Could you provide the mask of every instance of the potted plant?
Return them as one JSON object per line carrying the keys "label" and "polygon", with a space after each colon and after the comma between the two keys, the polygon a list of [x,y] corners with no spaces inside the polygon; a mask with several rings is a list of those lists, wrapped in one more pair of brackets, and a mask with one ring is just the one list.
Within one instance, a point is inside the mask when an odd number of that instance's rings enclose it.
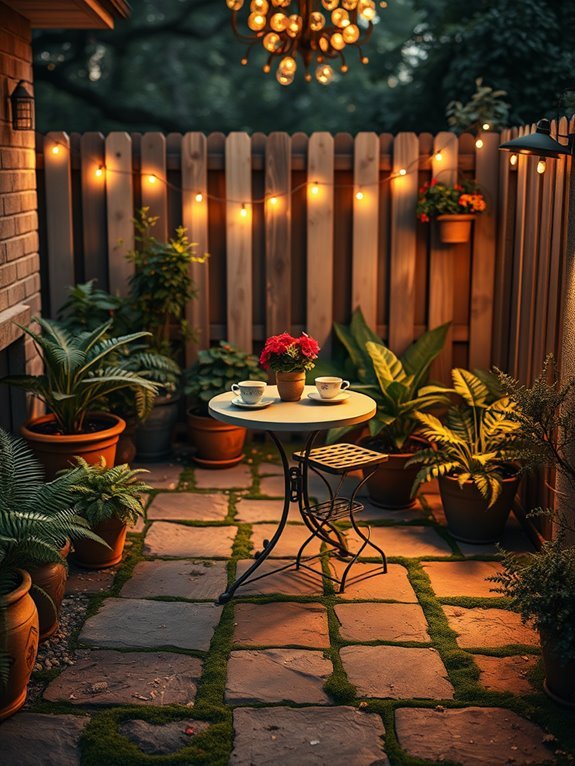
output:
{"label": "potted plant", "polygon": [[413,489],[414,494],[421,482],[437,479],[449,530],[456,539],[473,544],[491,543],[499,539],[507,521],[519,482],[518,462],[522,458],[519,428],[515,415],[518,405],[507,396],[499,396],[477,375],[463,369],[456,368],[452,371],[453,389],[430,385],[420,391],[420,396],[444,392],[456,394],[460,403],[450,406],[444,423],[430,413],[417,413],[416,417],[421,426],[421,433],[432,445],[416,454],[409,464],[422,466],[417,475]]}
{"label": "potted plant", "polygon": [[267,339],[260,357],[260,362],[264,369],[274,372],[280,398],[284,401],[299,401],[304,390],[306,373],[313,369],[320,349],[318,343],[306,333],[302,333],[299,338],[294,338],[287,332],[276,336],[272,336]]}
{"label": "potted plant", "polygon": [[44,466],[47,478],[54,478],[58,471],[69,467],[74,456],[81,456],[88,462],[97,462],[103,456],[109,466],[114,464],[116,447],[120,433],[125,429],[125,422],[116,415],[98,411],[106,397],[121,389],[137,389],[142,396],[155,395],[157,388],[151,381],[114,363],[120,348],[148,335],[144,331],[115,338],[107,338],[110,322],[100,326],[90,332],[70,333],[54,321],[36,318],[43,333],[38,333],[27,327],[21,327],[33,340],[43,363],[44,372],[40,375],[15,375],[2,378],[0,382],[22,387],[45,403],[49,413],[28,421],[22,428],[22,434]]}
{"label": "potted plant", "polygon": [[487,206],[483,195],[474,181],[464,180],[459,184],[452,186],[440,182],[435,178],[420,188],[416,211],[418,219],[425,223],[433,219],[437,220],[439,224],[441,241],[446,244],[464,243],[469,241],[471,234],[471,227],[475,216],[485,211]]}
{"label": "potted plant", "polygon": [[191,397],[192,404],[188,411],[187,423],[190,442],[196,449],[194,459],[199,465],[210,468],[224,468],[234,466],[243,459],[243,449],[247,432],[245,428],[223,423],[212,418],[208,411],[208,403],[215,396],[231,388],[232,384],[244,379],[265,380],[265,376],[259,367],[257,357],[240,350],[226,341],[222,341],[216,346],[199,352],[197,361],[184,372],[184,393]]}
{"label": "potted plant", "polygon": [[74,544],[73,560],[81,567],[91,569],[101,569],[116,565],[122,558],[128,525],[133,526],[144,513],[142,494],[150,491],[150,487],[138,479],[138,475],[147,472],[141,469],[133,470],[126,464],[108,468],[103,459],[97,464],[89,464],[79,457],[77,467],[65,472],[74,479],[75,508],[77,512],[89,525],[97,536],[97,540],[79,540]]}
{"label": "potted plant", "polygon": [[[349,328],[336,324],[336,333],[349,354],[353,369],[346,365],[346,371],[355,381],[351,388],[370,394],[377,403],[377,413],[369,423],[370,436],[362,441],[370,449],[388,454],[388,460],[382,464],[368,481],[368,489],[371,500],[378,506],[392,510],[409,507],[415,503],[410,492],[418,469],[408,466],[408,462],[423,444],[418,433],[420,426],[415,414],[448,405],[449,401],[446,393],[439,391],[420,395],[419,390],[427,381],[431,364],[443,348],[449,327],[445,324],[425,333],[398,357],[382,343],[366,324],[362,314],[358,309],[354,314]],[[327,439],[330,443],[342,438],[350,429],[331,430]]]}
{"label": "potted plant", "polygon": [[13,714],[24,704],[27,684],[35,662],[40,635],[49,631],[56,621],[66,575],[66,563],[61,554],[62,543],[69,538],[77,539],[81,536],[94,536],[85,522],[77,516],[73,504],[72,481],[68,478],[60,478],[48,483],[43,483],[41,467],[25,443],[0,430],[0,648],[5,656],[0,677],[0,719]]}

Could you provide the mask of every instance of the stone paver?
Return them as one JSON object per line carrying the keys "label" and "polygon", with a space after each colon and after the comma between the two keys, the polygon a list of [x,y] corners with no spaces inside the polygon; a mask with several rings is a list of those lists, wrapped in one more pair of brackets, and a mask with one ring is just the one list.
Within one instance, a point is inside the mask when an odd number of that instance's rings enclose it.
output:
{"label": "stone paver", "polygon": [[143,752],[150,755],[165,755],[174,753],[191,744],[193,737],[209,728],[209,724],[205,722],[192,720],[180,720],[165,724],[154,724],[138,719],[133,719],[122,722],[118,727],[121,734],[134,744]]}
{"label": "stone paver", "polygon": [[[382,575],[382,569],[375,563],[367,563],[357,562],[352,567],[346,581],[345,591],[337,594],[338,598],[346,600],[351,599],[376,600],[392,600],[402,602],[416,602],[417,598],[409,581],[406,568],[397,564],[389,564],[387,573]],[[345,567],[345,563],[332,558],[330,562],[330,566],[337,576],[341,577]],[[374,576],[370,576],[374,571],[378,573]]]}
{"label": "stone paver", "polygon": [[430,641],[427,623],[422,608],[417,604],[374,603],[367,605],[363,603],[350,604],[340,604],[335,607],[336,616],[340,624],[340,632],[343,639],[347,641],[358,642],[381,641],[404,642],[410,641],[425,643]]}
{"label": "stone paver", "polygon": [[7,766],[60,766],[80,766],[80,751],[79,744],[82,733],[89,721],[89,717],[70,715],[51,715],[21,712],[0,724],[0,736],[1,762]]}
{"label": "stone paver", "polygon": [[[295,570],[293,560],[268,559],[261,564],[254,576],[261,576],[279,567],[290,564],[290,569],[263,577],[259,580],[249,582],[238,589],[237,594],[241,596],[250,596],[274,594],[280,594],[293,596],[312,595],[323,595],[323,587],[321,576],[320,564],[316,562],[315,566],[318,576],[314,575],[306,569]],[[241,576],[254,562],[250,559],[237,561],[237,577]]]}
{"label": "stone paver", "polygon": [[499,708],[470,707],[461,709],[448,709],[440,711],[430,709],[404,708],[397,710],[395,716],[397,736],[401,747],[413,757],[433,761],[452,761],[469,766],[504,766],[509,763],[515,766],[532,766],[553,760],[551,751],[543,744],[544,732],[535,724],[522,718],[514,712]]}
{"label": "stone paver", "polygon": [[[393,526],[381,527],[371,526],[371,540],[377,545],[382,548],[388,557],[399,556],[409,558],[445,556],[452,556],[452,551],[448,543],[431,526]],[[362,553],[362,557],[374,557],[379,555],[368,546]]]}
{"label": "stone paver", "polygon": [[234,539],[238,528],[231,526],[197,527],[167,522],[154,522],[150,527],[146,535],[144,545],[144,554],[149,556],[182,557],[230,557]]}
{"label": "stone paver", "polygon": [[249,466],[244,464],[240,464],[231,468],[215,470],[195,468],[194,472],[196,487],[200,489],[218,489],[222,490],[231,489],[241,489],[245,490],[249,489],[252,483],[252,474]]}
{"label": "stone paver", "polygon": [[423,564],[424,569],[430,578],[433,590],[438,597],[480,597],[484,598],[497,597],[501,594],[491,591],[496,585],[486,579],[497,574],[501,571],[501,565],[496,562],[468,561],[459,562],[428,562]]}
{"label": "stone paver", "polygon": [[177,488],[184,467],[181,464],[169,463],[147,463],[135,464],[133,468],[142,468],[149,472],[141,475],[142,480],[154,489],[165,489],[172,490]]}
{"label": "stone paver", "polygon": [[326,608],[318,604],[308,604],[283,602],[265,604],[236,604],[235,611],[234,643],[251,646],[298,646],[320,648],[329,647],[327,615]]}
{"label": "stone paver", "polygon": [[215,599],[225,590],[227,583],[227,563],[223,561],[200,560],[196,561],[169,561],[158,560],[141,562],[136,565],[132,576],[123,587],[120,596],[128,598],[145,598],[170,597],[194,600],[204,600]]}
{"label": "stone paver", "polygon": [[226,701],[232,704],[273,703],[288,701],[298,703],[329,704],[330,699],[322,687],[332,672],[332,663],[324,657],[322,652],[292,649],[268,649],[256,651],[249,650],[232,652],[228,664],[226,691]]}
{"label": "stone paver", "polygon": [[428,518],[418,501],[413,507],[394,510],[381,508],[371,502],[367,499],[363,499],[364,509],[361,513],[357,515],[358,520],[365,520],[371,522],[383,522],[400,524],[405,523],[425,521]]}
{"label": "stone paver", "polygon": [[163,652],[120,652],[109,650],[82,651],[76,664],[65,669],[47,688],[44,694],[45,699],[52,702],[64,701],[76,705],[144,705],[159,706],[171,704],[188,705],[194,701],[202,666],[199,659],[180,654]]}
{"label": "stone paver", "polygon": [[458,634],[457,643],[463,648],[493,648],[516,644],[531,646],[539,646],[539,634],[531,628],[522,624],[520,616],[516,613],[507,610],[490,608],[486,609],[474,608],[469,609],[456,606],[443,606],[451,628]]}
{"label": "stone paver", "polygon": [[147,520],[155,520],[159,519],[168,520],[195,521],[223,521],[227,515],[228,507],[228,499],[226,495],[220,494],[207,494],[184,492],[175,492],[173,493],[161,493],[155,496],[147,511]]}
{"label": "stone paver", "polygon": [[527,676],[530,670],[534,668],[538,661],[537,656],[527,655],[503,657],[496,657],[481,655],[474,655],[474,659],[480,670],[480,684],[490,691],[507,692],[519,695],[531,694],[534,690]]}
{"label": "stone paver", "polygon": [[[289,525],[284,528],[281,538],[270,555],[271,558],[291,558],[296,556],[300,547],[310,535],[308,528],[302,525],[295,526]],[[252,526],[252,549],[254,553],[262,550],[264,546],[264,540],[270,540],[276,529],[276,525],[260,524]],[[303,556],[314,555],[318,553],[320,549],[320,542],[315,537],[304,550]]]}
{"label": "stone paver", "polygon": [[137,520],[135,525],[131,527],[128,527],[128,533],[135,534],[139,534],[143,532],[145,528],[146,523],[144,517],[139,516]]}
{"label": "stone paver", "polygon": [[431,648],[413,648],[394,646],[345,646],[339,652],[350,682],[357,687],[358,695],[362,697],[401,699],[417,698],[422,699],[453,699],[454,690],[447,677],[447,672],[437,651]]}
{"label": "stone paver", "polygon": [[267,476],[260,479],[260,494],[274,498],[283,498],[285,490],[284,478],[283,474],[277,474],[279,475]]}
{"label": "stone paver", "polygon": [[80,641],[85,644],[105,648],[158,648],[170,647],[193,650],[207,651],[215,628],[221,615],[221,608],[212,604],[179,603],[117,598],[111,598],[106,600],[98,613],[87,620],[80,634]]}
{"label": "stone paver", "polygon": [[[504,532],[501,538],[500,542],[502,549],[518,553],[532,552],[535,550],[533,545],[517,519],[511,514]],[[496,543],[491,544],[477,545],[461,542],[456,542],[462,554],[467,557],[495,555],[500,552]]]}
{"label": "stone paver", "polygon": [[[276,523],[280,521],[283,509],[283,500],[265,500],[259,499],[241,498],[237,504],[237,513],[235,519],[236,521],[248,523],[271,522]],[[303,523],[301,516],[296,506],[292,504],[288,518],[290,523]]]}
{"label": "stone paver", "polygon": [[77,594],[84,593],[88,594],[95,593],[100,593],[109,590],[113,583],[117,570],[118,569],[114,568],[99,571],[91,570],[84,570],[77,568],[72,564],[70,564],[66,586],[66,594]]}
{"label": "stone paver", "polygon": [[234,711],[234,748],[229,764],[235,766],[324,766],[390,766],[383,748],[384,727],[380,717],[374,714],[363,713],[351,707],[336,707],[330,708],[310,707],[302,709],[275,707],[271,708],[239,708]]}

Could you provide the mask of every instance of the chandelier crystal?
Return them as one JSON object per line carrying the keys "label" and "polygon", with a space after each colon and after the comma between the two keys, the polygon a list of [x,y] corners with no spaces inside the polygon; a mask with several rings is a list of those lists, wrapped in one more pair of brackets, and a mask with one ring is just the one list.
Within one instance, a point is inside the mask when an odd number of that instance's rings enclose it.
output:
{"label": "chandelier crystal", "polygon": [[[329,84],[333,79],[336,65],[343,74],[348,71],[344,50],[351,46],[355,46],[362,64],[368,64],[368,58],[363,54],[362,47],[370,37],[377,14],[375,0],[250,0],[249,4],[243,0],[225,0],[232,13],[232,28],[237,38],[248,44],[247,52],[240,62],[246,66],[252,49],[261,45],[269,56],[262,70],[268,74],[277,60],[276,78],[280,84],[288,86],[294,81],[300,60],[303,65],[306,82],[314,79],[310,69],[315,68],[315,79],[322,84]],[[240,31],[242,18],[248,29],[247,34]],[[386,7],[387,3],[381,2],[381,6]]]}

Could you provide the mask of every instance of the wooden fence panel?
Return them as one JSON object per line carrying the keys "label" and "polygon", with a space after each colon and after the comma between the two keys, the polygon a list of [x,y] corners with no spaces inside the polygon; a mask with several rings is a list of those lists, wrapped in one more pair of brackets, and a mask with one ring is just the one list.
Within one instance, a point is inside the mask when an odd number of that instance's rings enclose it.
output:
{"label": "wooden fence panel", "polygon": [[521,299],[522,294],[525,241],[525,230],[527,203],[527,196],[529,165],[530,158],[519,154],[517,165],[517,193],[515,223],[515,233],[513,255],[513,275],[511,309],[510,340],[510,356],[508,362],[510,370],[513,374],[518,374],[519,369],[518,356],[522,306]]}
{"label": "wooden fence panel", "polygon": [[166,160],[166,138],[162,133],[152,132],[143,134],[141,145],[141,185],[142,206],[149,207],[149,215],[158,217],[158,221],[154,229],[154,236],[161,240],[166,240],[169,234],[168,227],[167,165]]}
{"label": "wooden fence panel", "polygon": [[129,134],[122,132],[114,132],[107,135],[105,147],[107,213],[108,275],[109,290],[114,294],[125,295],[128,289],[128,281],[133,271],[133,267],[124,257],[126,252],[134,249],[134,232],[133,219],[134,213],[132,159],[132,140]]}
{"label": "wooden fence panel", "polygon": [[309,140],[308,153],[307,234],[307,327],[310,334],[317,339],[326,356],[330,356],[333,319],[334,235],[334,139],[328,132],[313,133]]}
{"label": "wooden fence panel", "polygon": [[82,223],[84,277],[86,281],[93,279],[97,279],[97,288],[108,289],[108,272],[106,260],[103,256],[106,250],[106,188],[105,147],[103,134],[96,132],[89,132],[82,135],[80,141],[81,165]]}

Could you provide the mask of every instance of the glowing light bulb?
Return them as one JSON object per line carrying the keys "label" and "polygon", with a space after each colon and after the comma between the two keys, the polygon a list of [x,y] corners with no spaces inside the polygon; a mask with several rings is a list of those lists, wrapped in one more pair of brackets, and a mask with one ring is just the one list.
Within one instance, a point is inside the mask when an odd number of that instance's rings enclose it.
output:
{"label": "glowing light bulb", "polygon": [[268,12],[269,4],[267,0],[253,0],[250,4],[250,9],[252,12],[256,12],[264,15]]}
{"label": "glowing light bulb", "polygon": [[104,170],[103,166],[101,165],[100,165],[96,168],[95,172],[95,176],[98,177],[98,178],[103,176]]}
{"label": "glowing light bulb", "polygon": [[322,4],[325,9],[329,11],[335,10],[338,6],[339,0],[322,0]]}
{"label": "glowing light bulb", "polygon": [[271,196],[269,199],[269,201],[270,205],[275,206],[278,204],[278,198],[275,196]]}
{"label": "glowing light bulb", "polygon": [[477,149],[479,149],[483,148],[484,144],[483,140],[480,138],[479,138],[475,141],[475,145]]}
{"label": "glowing light bulb", "polygon": [[320,31],[325,25],[325,16],[320,12],[316,11],[311,13],[310,18],[310,29],[313,31]]}
{"label": "glowing light bulb", "polygon": [[332,48],[339,51],[345,48],[346,44],[343,36],[341,32],[337,32],[331,35],[330,41]]}
{"label": "glowing light bulb", "polygon": [[294,74],[297,68],[297,64],[294,58],[290,56],[286,56],[280,60],[278,69],[284,74]]}
{"label": "glowing light bulb", "polygon": [[516,166],[518,162],[518,155],[514,153],[513,152],[510,156],[509,161],[511,166]]}
{"label": "glowing light bulb", "polygon": [[342,28],[347,27],[350,23],[349,13],[345,9],[341,8],[337,8],[332,12],[331,17],[332,23],[336,26]]}
{"label": "glowing light bulb", "polygon": [[342,0],[342,6],[347,10],[355,10],[358,4],[358,0]]}
{"label": "glowing light bulb", "polygon": [[401,168],[399,171],[399,175],[401,176],[405,176],[407,174],[407,170],[405,168]]}
{"label": "glowing light bulb", "polygon": [[199,203],[203,202],[204,197],[202,193],[200,192],[198,192],[195,196],[195,201]]}
{"label": "glowing light bulb", "polygon": [[310,191],[313,196],[318,196],[319,194],[319,184],[316,180],[312,185]]}
{"label": "glowing light bulb", "polygon": [[302,17],[296,14],[294,14],[289,16],[287,28],[287,34],[291,37],[297,37],[300,33],[302,29],[303,23]]}
{"label": "glowing light bulb", "polygon": [[345,27],[343,31],[343,37],[344,41],[348,44],[352,44],[356,42],[359,38],[359,28],[355,24],[351,24]]}
{"label": "glowing light bulb", "polygon": [[331,66],[327,64],[325,64],[318,67],[316,71],[316,78],[320,83],[325,85],[330,83],[333,78],[333,70]]}
{"label": "glowing light bulb", "polygon": [[484,124],[483,122],[482,129],[485,131],[489,131],[491,128],[490,123],[486,122]]}
{"label": "glowing light bulb", "polygon": [[251,13],[248,18],[248,27],[253,31],[260,31],[265,28],[266,24],[266,16],[260,13]]}
{"label": "glowing light bulb", "polygon": [[244,202],[242,205],[240,211],[240,216],[243,218],[247,218],[248,214],[248,211]]}
{"label": "glowing light bulb", "polygon": [[58,155],[60,152],[60,146],[58,145],[54,145],[51,149],[52,154],[54,155]]}
{"label": "glowing light bulb", "polygon": [[235,11],[240,10],[244,4],[244,0],[226,0],[227,5],[230,10]]}
{"label": "glowing light bulb", "polygon": [[374,0],[360,0],[358,6],[358,10],[359,14],[364,20],[369,21],[373,21],[376,15],[376,11],[375,4]]}
{"label": "glowing light bulb", "polygon": [[363,191],[359,190],[358,190],[355,195],[356,200],[360,201],[364,199],[364,195]]}
{"label": "glowing light bulb", "polygon": [[287,28],[288,22],[288,17],[283,13],[276,13],[271,16],[270,23],[271,29],[277,32],[283,31]]}
{"label": "glowing light bulb", "polygon": [[361,63],[365,65],[369,63],[369,58],[366,56],[362,56],[361,59]]}
{"label": "glowing light bulb", "polygon": [[246,66],[248,64],[248,60],[247,57],[243,57],[240,62],[242,66]]}
{"label": "glowing light bulb", "polygon": [[270,32],[264,36],[263,41],[263,46],[270,52],[276,52],[281,46],[282,42],[280,36],[274,32]]}
{"label": "glowing light bulb", "polygon": [[437,162],[441,162],[443,159],[443,155],[441,151],[437,151],[434,156],[434,158]]}
{"label": "glowing light bulb", "polygon": [[154,174],[150,174],[147,176],[147,180],[150,185],[152,185],[156,183],[157,179],[156,175]]}
{"label": "glowing light bulb", "polygon": [[545,173],[546,167],[546,160],[542,158],[540,158],[537,164],[537,174],[541,174]]}
{"label": "glowing light bulb", "polygon": [[278,69],[276,74],[276,78],[279,83],[284,86],[287,86],[293,83],[294,79],[294,74],[292,73],[284,72]]}
{"label": "glowing light bulb", "polygon": [[340,69],[341,72],[343,73],[347,73],[348,71],[348,66],[345,64],[343,64]]}
{"label": "glowing light bulb", "polygon": [[262,71],[267,74],[271,71],[271,68],[269,64],[267,64],[263,66]]}

